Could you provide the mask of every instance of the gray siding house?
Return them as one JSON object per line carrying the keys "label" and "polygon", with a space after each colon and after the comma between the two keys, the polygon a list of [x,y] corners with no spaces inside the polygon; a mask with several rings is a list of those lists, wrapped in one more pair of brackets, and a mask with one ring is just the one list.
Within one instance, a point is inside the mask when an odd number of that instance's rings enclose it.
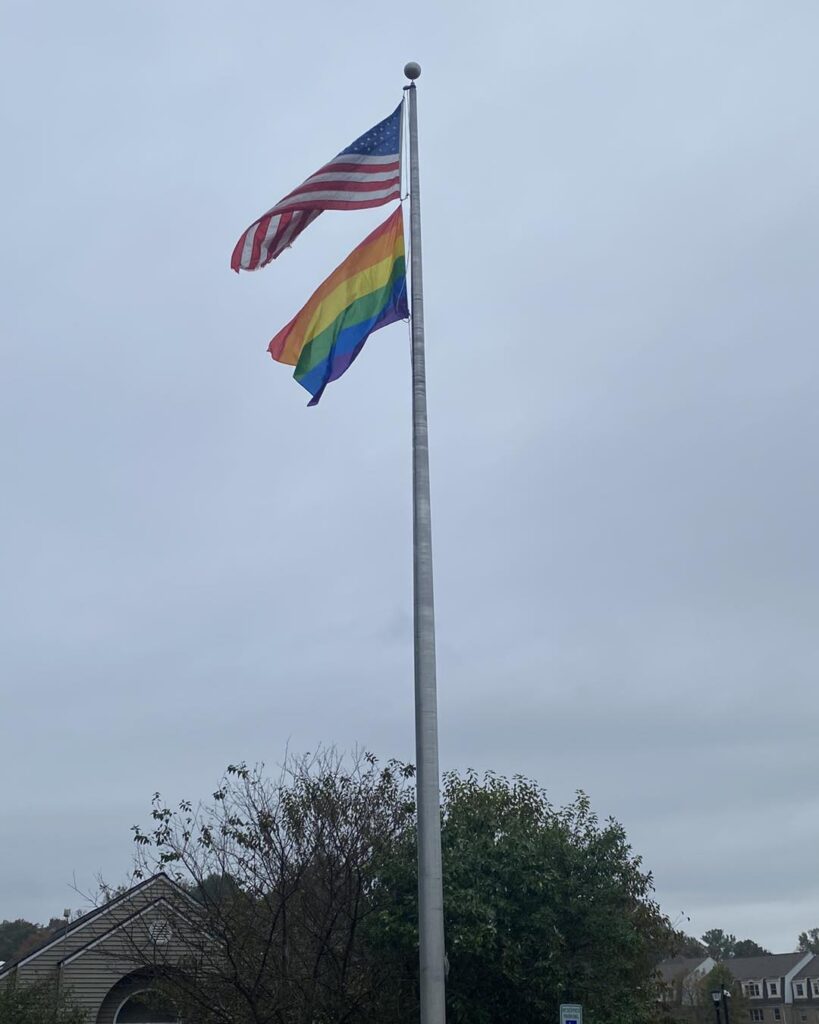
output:
{"label": "gray siding house", "polygon": [[749,1005],[748,1020],[754,1024],[819,1024],[819,957],[809,953],[797,952],[744,958],[734,958],[725,962],[725,966],[740,985]]}
{"label": "gray siding house", "polygon": [[[98,908],[70,923],[65,928],[22,957],[0,965],[0,985],[12,977],[19,983],[47,980],[70,992],[75,1002],[85,1011],[88,1024],[169,1024],[178,1018],[169,1010],[150,1009],[146,997],[151,993],[151,976],[144,968],[145,958],[137,955],[137,950],[148,944],[162,944],[166,959],[173,959],[174,931],[168,924],[169,917],[178,922],[178,928],[195,927],[193,920],[197,914],[197,904],[164,874],[158,874],[142,882]],[[179,911],[180,903],[191,910],[189,916]]]}
{"label": "gray siding house", "polygon": [[[741,991],[743,997],[741,1004],[731,1009],[730,1024],[819,1024],[819,956],[809,953],[797,952],[749,957],[736,957],[723,961],[722,965],[735,980],[731,987],[736,995]],[[671,958],[658,966],[658,999],[676,1020],[689,1022],[700,1021],[711,1022],[715,1020],[711,1004],[702,989],[702,982],[716,965],[712,958]]]}
{"label": "gray siding house", "polygon": [[698,1005],[699,987],[702,981],[716,965],[716,961],[709,957],[698,957],[694,958],[676,957],[662,962],[658,969],[658,1001],[667,1007],[694,1007]]}

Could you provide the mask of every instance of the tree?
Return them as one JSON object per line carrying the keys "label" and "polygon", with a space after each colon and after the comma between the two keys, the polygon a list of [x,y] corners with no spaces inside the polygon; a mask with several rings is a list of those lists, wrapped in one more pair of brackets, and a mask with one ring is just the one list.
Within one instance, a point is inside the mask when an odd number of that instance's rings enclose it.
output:
{"label": "tree", "polygon": [[47,925],[43,926],[20,919],[0,922],[0,962],[15,959],[24,955],[57,931],[65,927],[65,919],[52,918]]}
{"label": "tree", "polygon": [[13,921],[7,920],[0,922],[0,961],[5,961],[13,959],[17,956],[18,951],[25,941],[39,932],[41,926],[22,919],[18,919]]}
{"label": "tree", "polygon": [[771,952],[760,945],[753,940],[749,939],[737,940],[733,950],[733,957],[771,956]]}
{"label": "tree", "polygon": [[742,989],[742,985],[735,980],[730,970],[730,964],[718,963],[699,984],[698,1004],[699,1010],[697,1017],[706,1024],[711,1024],[714,1018],[713,1003],[711,992],[716,989],[724,990],[729,993],[729,1011],[730,1019],[734,1021],[746,1021],[750,1019],[749,1010],[749,1002]]}
{"label": "tree", "polygon": [[674,933],[674,937],[671,941],[671,951],[674,956],[688,957],[692,958],[697,957],[705,957],[708,953],[706,948],[699,940],[680,931]]}
{"label": "tree", "polygon": [[721,929],[710,929],[702,935],[701,940],[707,951],[708,955],[718,961],[722,961],[728,959],[733,956],[737,941],[735,936],[731,934],[727,934]]}
{"label": "tree", "polygon": [[166,924],[174,933],[174,943],[148,945],[135,925],[128,956],[150,971],[164,995],[179,1009],[181,1017],[205,1024],[306,1024],[390,1019],[387,1005],[394,994],[392,965],[382,951],[367,946],[365,927],[368,918],[382,909],[372,884],[374,860],[403,833],[414,812],[409,768],[392,761],[380,769],[374,757],[364,756],[346,770],[337,755],[328,752],[308,759],[290,759],[275,783],[243,765],[230,766],[211,803],[195,809],[186,800],[173,810],[155,794],[152,831],[134,830],[138,849],[136,878],[162,870],[171,871],[181,887],[177,898],[166,901]]}
{"label": "tree", "polygon": [[812,928],[805,932],[800,933],[798,940],[798,951],[803,952],[810,952],[819,955],[819,928]]}
{"label": "tree", "polygon": [[51,918],[47,925],[41,926],[20,945],[17,950],[15,956],[22,957],[45,941],[51,937],[64,931],[66,927],[66,919]]}
{"label": "tree", "polygon": [[[346,768],[333,754],[307,760],[289,761],[280,779],[273,783],[243,765],[231,767],[210,804],[195,809],[185,800],[174,810],[155,798],[151,832],[136,829],[139,877],[165,868],[188,890],[167,904],[168,924],[175,932],[175,944],[153,947],[141,962],[184,1016],[204,1024],[385,1024],[403,1024],[418,1019],[417,880],[413,768],[393,761],[381,769],[370,755]],[[591,1022],[642,1024],[652,1019],[655,963],[674,932],[652,898],[652,879],[631,850],[622,826],[611,820],[601,824],[582,793],[567,808],[554,809],[542,789],[528,779],[451,773],[444,777],[442,819],[448,972],[448,1020],[453,1024],[527,1024],[556,1018],[560,1001],[583,1001]],[[131,957],[146,946],[135,938]]]}
{"label": "tree", "polygon": [[705,952],[719,962],[725,961],[735,957],[745,957],[771,955],[769,951],[751,939],[737,940],[733,934],[727,934],[721,929],[712,929],[703,934],[702,941]]}
{"label": "tree", "polygon": [[14,977],[4,982],[0,982],[0,1021],[4,1024],[86,1024],[86,1014],[72,1002],[70,995],[64,992],[58,993],[51,982],[18,984]]}
{"label": "tree", "polygon": [[[442,832],[446,937],[448,955],[447,1018],[451,1024],[500,1024],[557,1020],[560,1002],[582,1001],[591,1020],[615,1024],[637,1024],[653,1016],[656,953],[672,932],[652,898],[652,881],[630,849],[622,826],[611,820],[601,825],[583,793],[569,806],[555,810],[540,787],[523,777],[510,780],[490,774],[480,778],[473,773],[450,773],[444,776]],[[372,920],[380,948],[392,950],[393,958],[408,965],[415,962],[417,937],[413,907],[416,882],[415,835],[409,831],[381,867],[376,885],[389,893],[385,913]]]}

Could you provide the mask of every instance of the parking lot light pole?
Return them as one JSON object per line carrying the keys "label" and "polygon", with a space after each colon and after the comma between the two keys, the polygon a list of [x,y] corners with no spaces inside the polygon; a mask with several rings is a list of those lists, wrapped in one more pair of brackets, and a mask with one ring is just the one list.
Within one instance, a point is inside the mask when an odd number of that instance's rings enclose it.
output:
{"label": "parking lot light pole", "polygon": [[723,991],[721,987],[720,989],[711,991],[711,997],[714,1005],[716,1020],[716,1024],[721,1024],[720,1009],[720,1004],[723,998],[722,993]]}
{"label": "parking lot light pole", "polygon": [[724,1020],[724,1024],[730,1024],[729,1007],[728,1001],[731,996],[731,992],[723,986],[722,991],[722,1003]]}

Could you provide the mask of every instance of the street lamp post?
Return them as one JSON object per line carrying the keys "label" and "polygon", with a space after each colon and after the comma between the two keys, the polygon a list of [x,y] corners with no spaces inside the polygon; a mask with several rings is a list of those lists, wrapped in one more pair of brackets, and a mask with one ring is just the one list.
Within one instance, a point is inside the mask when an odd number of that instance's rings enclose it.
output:
{"label": "street lamp post", "polygon": [[721,1024],[720,1011],[720,1006],[723,996],[722,997],[723,990],[721,988],[716,990],[712,990],[710,994],[714,1005],[716,1020],[716,1024]]}
{"label": "street lamp post", "polygon": [[722,991],[722,1003],[724,1020],[724,1024],[730,1024],[729,1007],[728,1001],[731,996],[731,992],[723,986]]}

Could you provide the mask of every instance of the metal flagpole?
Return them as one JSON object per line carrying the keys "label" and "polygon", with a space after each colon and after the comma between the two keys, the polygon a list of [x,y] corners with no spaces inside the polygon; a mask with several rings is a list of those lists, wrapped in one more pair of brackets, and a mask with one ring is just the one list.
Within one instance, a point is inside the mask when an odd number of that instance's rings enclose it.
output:
{"label": "metal flagpole", "polygon": [[413,405],[413,542],[414,564],[414,638],[418,848],[418,896],[421,1024],[445,1024],[445,961],[440,816],[436,669],[428,439],[424,339],[423,293],[417,117],[415,81],[422,71],[417,63],[409,62],[403,71],[411,83],[407,88],[409,109],[411,321]]}

